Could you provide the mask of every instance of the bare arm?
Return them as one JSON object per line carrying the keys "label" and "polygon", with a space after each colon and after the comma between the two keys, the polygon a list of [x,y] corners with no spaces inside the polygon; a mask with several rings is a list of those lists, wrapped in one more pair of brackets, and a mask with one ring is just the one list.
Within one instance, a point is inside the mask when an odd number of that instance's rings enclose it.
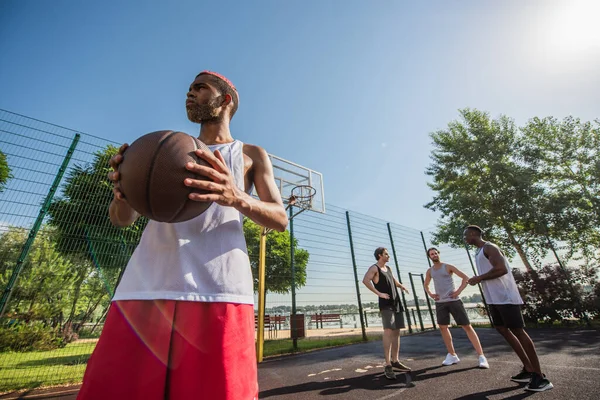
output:
{"label": "bare arm", "polygon": [[118,183],[120,179],[120,174],[117,168],[123,159],[123,154],[129,144],[124,144],[119,148],[119,153],[111,158],[110,165],[114,170],[107,175],[113,184],[113,199],[110,204],[109,209],[109,217],[112,224],[119,227],[125,227],[134,223],[140,215],[128,204],[119,188]]}
{"label": "bare arm", "polygon": [[429,268],[426,273],[424,284],[424,286],[425,290],[430,297],[436,301],[440,298],[438,294],[435,294],[430,291],[429,287],[431,280],[431,273]]}
{"label": "bare arm", "polygon": [[505,264],[504,259],[500,251],[496,246],[490,245],[486,245],[482,250],[492,265],[492,269],[486,273],[481,275],[472,277],[468,282],[469,284],[474,285],[481,282],[482,280],[486,280],[495,279],[501,277],[509,272]]}
{"label": "bare arm", "polygon": [[395,286],[399,288],[404,291],[404,292],[409,293],[408,289],[402,284],[394,277]]}
{"label": "bare arm", "polygon": [[193,163],[189,163],[186,168],[194,173],[208,177],[211,181],[187,179],[183,182],[187,185],[212,192],[208,194],[191,193],[189,199],[197,201],[214,201],[223,206],[233,207],[258,224],[282,232],[287,226],[288,220],[280,194],[274,181],[273,169],[268,155],[265,150],[257,146],[245,145],[245,152],[253,161],[253,179],[259,200],[254,198],[237,187],[233,177],[222,156],[218,150],[213,153],[197,150],[196,154],[206,160],[212,168]]}
{"label": "bare arm", "polygon": [[255,188],[260,200],[254,198],[246,193],[242,193],[243,200],[238,210],[258,224],[277,230],[281,232],[285,230],[288,224],[288,218],[282,200],[281,195],[275,183],[272,164],[267,153],[263,148],[256,146],[248,146],[248,152],[253,160],[253,167],[254,171],[253,175]]}
{"label": "bare arm", "polygon": [[139,215],[136,211],[132,209],[124,199],[118,199],[115,195],[109,207],[109,217],[112,224],[118,227],[126,227],[132,225],[137,219]]}
{"label": "bare arm", "polygon": [[373,265],[369,268],[364,277],[362,282],[367,288],[379,297],[386,299],[389,299],[389,295],[386,293],[382,293],[378,291],[377,290],[374,286],[373,281],[374,278],[377,273],[377,267]]}
{"label": "bare arm", "polygon": [[455,274],[462,279],[462,280],[461,284],[458,289],[451,293],[450,296],[452,298],[458,298],[459,296],[466,287],[468,284],[469,279],[468,276],[458,269],[453,265],[449,264],[446,264],[448,271]]}

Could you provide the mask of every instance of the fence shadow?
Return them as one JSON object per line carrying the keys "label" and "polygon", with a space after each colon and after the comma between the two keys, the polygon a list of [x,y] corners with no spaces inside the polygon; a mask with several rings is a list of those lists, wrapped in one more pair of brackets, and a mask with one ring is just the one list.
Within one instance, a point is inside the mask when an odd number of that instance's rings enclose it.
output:
{"label": "fence shadow", "polygon": [[42,366],[65,365],[65,366],[74,365],[86,364],[91,355],[91,351],[90,353],[70,356],[51,357],[37,360],[32,360],[23,362],[16,365],[16,368],[20,368]]}

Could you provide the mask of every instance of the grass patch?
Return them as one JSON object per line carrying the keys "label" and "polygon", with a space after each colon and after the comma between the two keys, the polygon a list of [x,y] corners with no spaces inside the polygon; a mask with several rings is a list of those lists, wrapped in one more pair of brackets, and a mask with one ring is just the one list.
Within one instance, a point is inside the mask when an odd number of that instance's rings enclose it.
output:
{"label": "grass patch", "polygon": [[362,336],[347,336],[349,337],[326,338],[313,338],[315,339],[306,338],[297,340],[298,349],[294,351],[292,339],[274,340],[265,341],[264,346],[263,354],[265,357],[284,354],[297,353],[323,348],[354,344],[363,342]]}
{"label": "grass patch", "polygon": [[[87,343],[72,343],[63,348],[55,350],[19,353],[15,352],[0,353],[0,392],[23,389],[29,389],[37,387],[81,382],[87,362],[95,346],[95,342]],[[362,342],[362,336],[346,337],[322,339],[303,339],[298,341],[298,352]],[[265,342],[264,355],[269,356],[294,353],[292,339],[286,340],[274,340]]]}
{"label": "grass patch", "polygon": [[[63,348],[50,351],[39,351],[19,353],[15,352],[0,353],[0,393],[14,390],[35,388],[45,386],[74,383],[81,383],[87,362],[96,344],[95,342],[80,342],[70,344]],[[264,347],[264,356],[270,356],[300,352],[304,352],[316,349],[345,345],[362,342],[362,336],[353,336],[349,337],[304,339],[298,340],[298,350],[294,352],[292,339],[266,341]]]}
{"label": "grass patch", "polygon": [[63,348],[49,351],[37,351],[20,353],[16,352],[8,352],[0,353],[0,392],[22,389],[28,389],[43,386],[81,382],[87,362],[95,346],[95,342],[87,343],[72,343]]}

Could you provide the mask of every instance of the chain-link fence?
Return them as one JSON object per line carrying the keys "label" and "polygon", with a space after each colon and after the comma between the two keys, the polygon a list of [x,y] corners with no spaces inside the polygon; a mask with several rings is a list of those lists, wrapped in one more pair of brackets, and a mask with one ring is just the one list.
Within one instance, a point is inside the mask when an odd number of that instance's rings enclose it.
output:
{"label": "chain-link fence", "polygon": [[[48,385],[80,382],[88,359],[100,334],[113,292],[147,221],[142,218],[133,226],[123,229],[112,227],[107,212],[112,196],[111,184],[107,181],[108,161],[120,144],[6,111],[0,110],[0,180],[0,308],[0,391]],[[271,232],[267,242],[267,280],[265,340],[290,339],[290,314],[303,315],[306,338],[380,334],[382,329],[376,296],[362,284],[363,277],[369,267],[375,263],[374,249],[385,246],[391,254],[390,265],[394,273],[411,293],[402,295],[408,332],[435,328],[435,304],[428,297],[422,285],[429,264],[425,249],[431,245],[430,234],[388,222],[328,204],[326,214],[305,212],[297,216],[286,233]],[[478,287],[469,287],[461,295],[473,323],[487,323],[488,319]],[[437,246],[444,262],[451,263],[470,276],[475,272],[467,249]],[[254,269],[258,262],[256,227],[247,220],[245,227],[251,262]],[[291,268],[290,243],[295,244],[294,275]],[[292,295],[292,281],[296,289]]]}

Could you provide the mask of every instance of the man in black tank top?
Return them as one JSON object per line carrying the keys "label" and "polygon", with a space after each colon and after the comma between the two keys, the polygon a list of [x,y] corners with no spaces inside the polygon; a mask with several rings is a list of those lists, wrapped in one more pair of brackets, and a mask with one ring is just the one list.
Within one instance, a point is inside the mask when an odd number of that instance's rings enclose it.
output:
{"label": "man in black tank top", "polygon": [[409,290],[395,279],[390,268],[386,264],[390,258],[387,249],[381,247],[376,249],[374,255],[377,262],[369,268],[364,277],[363,282],[366,287],[378,296],[379,300],[379,308],[381,312],[384,331],[383,339],[385,362],[385,376],[389,379],[396,379],[394,368],[406,372],[412,370],[399,361],[400,335],[400,329],[405,328],[403,313],[404,309],[401,302],[397,288],[404,290],[407,294]]}

